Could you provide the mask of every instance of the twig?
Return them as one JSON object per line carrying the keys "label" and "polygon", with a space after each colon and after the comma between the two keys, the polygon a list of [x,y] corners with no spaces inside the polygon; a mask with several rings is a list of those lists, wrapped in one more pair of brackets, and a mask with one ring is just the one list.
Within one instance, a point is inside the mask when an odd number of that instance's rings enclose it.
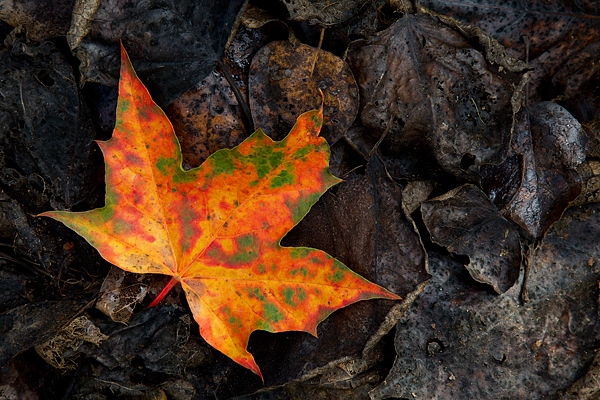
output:
{"label": "twig", "polygon": [[310,77],[308,78],[312,78],[318,57],[320,49],[321,49],[324,37],[325,30],[324,26],[321,30],[321,32],[318,46],[315,52],[315,56],[314,56],[311,68]]}
{"label": "twig", "polygon": [[369,159],[372,157],[383,140],[384,140],[388,133],[391,128],[391,125],[393,120],[393,116],[390,116],[390,118],[386,127],[384,131],[376,143],[371,150],[369,154]]}
{"label": "twig", "polygon": [[221,70],[225,78],[229,84],[239,105],[240,105],[244,121],[244,124],[247,129],[247,134],[253,133],[255,129],[253,123],[250,109],[247,103],[234,80],[228,67],[221,60],[217,60],[217,64]]}

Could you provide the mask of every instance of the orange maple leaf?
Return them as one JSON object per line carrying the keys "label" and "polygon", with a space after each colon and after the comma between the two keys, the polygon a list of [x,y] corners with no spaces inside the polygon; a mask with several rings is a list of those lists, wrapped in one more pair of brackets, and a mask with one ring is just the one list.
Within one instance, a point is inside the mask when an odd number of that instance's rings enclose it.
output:
{"label": "orange maple leaf", "polygon": [[306,247],[289,248],[280,246],[280,239],[306,215],[311,207],[327,189],[341,181],[329,172],[329,145],[319,134],[323,119],[322,108],[302,114],[288,136],[282,141],[274,142],[259,129],[237,147],[214,152],[199,168],[183,171],[180,146],[170,122],[137,77],[123,47],[116,124],[112,139],[98,143],[105,158],[106,196],[104,207],[86,212],[53,211],[40,214],[58,220],[81,235],[109,262],[129,272],[165,274],[173,277],[154,303],[161,300],[175,284],[181,283],[202,336],[209,344],[243,366],[263,377],[253,357],[246,349],[251,332],[258,329],[273,332],[296,330],[316,334],[316,326],[335,310],[361,300],[376,298],[399,299],[396,295],[366,280],[323,251]]}

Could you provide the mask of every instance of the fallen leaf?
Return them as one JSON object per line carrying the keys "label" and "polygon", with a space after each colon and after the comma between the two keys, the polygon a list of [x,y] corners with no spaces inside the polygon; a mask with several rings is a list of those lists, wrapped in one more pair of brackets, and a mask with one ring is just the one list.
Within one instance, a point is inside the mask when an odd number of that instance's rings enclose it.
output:
{"label": "fallen leaf", "polygon": [[[549,102],[541,102],[519,112],[516,117],[515,129],[508,159],[504,163],[497,166],[484,166],[482,170],[487,178],[484,182],[496,181],[509,183],[504,189],[492,190],[489,194],[492,199],[500,203],[506,217],[521,226],[536,239],[540,239],[554,222],[559,220],[563,212],[581,192],[582,188],[581,178],[575,169],[585,160],[585,144],[587,139],[580,123],[565,109],[559,105]],[[484,184],[488,188],[496,185]],[[513,187],[516,180],[518,188]]]}
{"label": "fallen leaf", "polygon": [[100,169],[89,165],[95,151],[90,144],[95,134],[87,108],[78,92],[76,81],[68,61],[51,41],[29,42],[23,37],[11,35],[5,42],[8,48],[1,49],[0,78],[2,97],[0,104],[0,146],[2,153],[0,160],[0,184],[6,193],[35,214],[51,206],[69,208],[83,201],[93,201],[93,185],[84,185],[84,180]]}
{"label": "fallen leaf", "polygon": [[[245,121],[242,109],[222,71],[215,70],[194,86],[176,99],[164,110],[175,128],[181,144],[184,166],[196,167],[206,160],[208,156],[218,150],[235,146],[241,143],[253,130],[240,122]],[[273,22],[256,29],[240,27],[227,50],[223,62],[231,71],[232,76],[247,104],[247,83],[251,60],[258,50],[271,41],[286,38],[288,34],[287,28],[282,22]]]}
{"label": "fallen leaf", "polygon": [[[352,173],[332,192],[327,192],[313,207],[310,212],[281,242],[286,246],[319,247],[342,261],[354,271],[380,284],[405,298],[428,278],[426,253],[411,219],[403,213],[401,187],[388,178],[380,161],[375,158],[367,165],[365,173]],[[260,365],[267,364],[263,368],[267,384],[273,387],[293,381],[303,381],[309,376],[348,357],[359,358],[368,341],[378,332],[389,312],[398,303],[389,301],[369,301],[338,311],[318,327],[319,338],[294,332],[274,336],[263,332],[254,333],[249,343]],[[249,393],[263,387],[242,386],[242,377],[235,369],[228,376],[229,380],[237,383],[218,388],[217,398],[230,398],[236,395]]]}
{"label": "fallen leaf", "polygon": [[81,83],[93,82],[115,87],[118,81],[119,59],[118,43],[121,39],[128,47],[137,70],[154,94],[156,102],[163,106],[169,104],[180,95],[191,88],[214,69],[224,50],[237,15],[244,2],[240,0],[209,2],[196,0],[189,2],[166,2],[159,0],[140,1],[128,0],[102,0],[90,23],[86,25],[87,35],[83,38],[74,53],[80,60]]}
{"label": "fallen leaf", "polygon": [[312,22],[318,22],[325,25],[335,25],[340,24],[352,19],[364,17],[366,13],[372,9],[376,10],[382,6],[385,2],[381,0],[374,1],[370,0],[349,0],[341,2],[331,2],[327,0],[286,0],[284,4],[290,15],[290,19],[300,21],[308,20]]}
{"label": "fallen leaf", "polygon": [[12,357],[52,338],[57,331],[70,322],[85,305],[87,301],[77,300],[64,300],[60,301],[44,301],[26,304],[9,310],[0,314],[0,326],[2,326],[2,335],[0,335],[0,366],[6,364]]}
{"label": "fallen leaf", "polygon": [[318,107],[318,90],[323,90],[325,96],[323,105],[324,113],[324,122],[322,134],[329,142],[335,142],[342,136],[354,121],[358,112],[359,100],[356,82],[349,67],[342,59],[327,51],[302,44],[294,44],[288,41],[279,41],[270,43],[257,52],[251,63],[248,81],[249,91],[249,105],[251,109],[255,126],[259,126],[276,139],[281,139],[294,124],[302,110]]}
{"label": "fallen leaf", "polygon": [[[600,218],[600,206],[596,203],[568,210],[563,218],[564,230],[551,229],[536,252],[528,281],[530,301],[523,307],[520,297],[523,274],[513,287],[501,295],[493,293],[471,279],[461,263],[435,251],[429,253],[432,279],[421,295],[397,324],[395,344],[397,355],[393,368],[380,386],[370,393],[371,399],[410,398],[439,400],[444,399],[542,399],[559,398],[557,392],[565,390],[582,375],[594,359],[600,328],[598,313],[598,293]],[[590,257],[595,261],[593,266],[588,265]]]}
{"label": "fallen leaf", "polygon": [[471,184],[466,184],[443,195],[425,202],[421,206],[423,221],[431,235],[432,241],[445,247],[450,251],[459,254],[469,256],[469,262],[466,267],[472,277],[477,281],[491,285],[497,293],[503,293],[510,289],[518,278],[521,262],[521,243],[517,227],[499,214],[498,209],[480,189]]}
{"label": "fallen leaf", "polygon": [[63,328],[53,337],[49,340],[35,346],[36,352],[47,362],[55,368],[62,369],[72,369],[76,368],[77,364],[72,358],[76,353],[79,347],[85,342],[90,342],[97,346],[108,337],[99,330],[87,316],[83,315],[72,320],[68,325]]}
{"label": "fallen leaf", "polygon": [[147,294],[149,285],[145,282],[145,278],[154,277],[153,275],[148,275],[132,274],[113,266],[104,280],[100,289],[96,302],[95,307],[114,321],[126,324],[133,314],[135,306],[140,304]]}
{"label": "fallen leaf", "polygon": [[[522,73],[501,71],[496,63],[487,59],[488,51],[484,54],[476,48],[457,30],[428,15],[418,14],[406,14],[401,19],[369,40],[353,42],[348,52],[348,62],[355,75],[360,91],[361,106],[360,117],[363,125],[371,131],[373,136],[381,137],[385,131],[390,148],[396,148],[396,153],[411,152],[414,147],[427,156],[421,158],[421,163],[431,163],[431,154],[444,170],[456,176],[478,181],[480,165],[489,163],[498,164],[505,160],[510,141],[513,116],[512,97],[521,80]],[[506,64],[520,64],[515,59]]]}
{"label": "fallen leaf", "polygon": [[303,113],[288,136],[280,142],[274,142],[259,129],[235,149],[216,151],[198,168],[184,172],[179,144],[169,121],[137,77],[123,47],[116,125],[112,140],[98,143],[104,154],[106,166],[106,205],[102,208],[84,212],[53,211],[40,214],[60,221],[83,236],[108,261],[129,272],[165,274],[173,277],[157,300],[175,285],[181,283],[203,338],[212,346],[263,378],[253,356],[246,349],[250,333],[256,330],[275,332],[295,330],[316,334],[316,326],[335,310],[360,300],[376,298],[399,299],[396,295],[366,280],[323,251],[306,247],[288,248],[279,246],[280,239],[307,214],[310,208],[327,189],[341,181],[328,172],[329,147],[325,139],[318,136],[323,120],[322,110]]}
{"label": "fallen leaf", "polygon": [[577,102],[581,95],[581,91],[586,89],[592,76],[600,71],[600,66],[597,61],[600,56],[600,22],[598,18],[598,3],[594,1],[575,2],[563,0],[521,3],[495,0],[462,1],[450,0],[422,0],[421,4],[434,10],[462,21],[478,26],[503,44],[511,56],[527,62],[534,68],[531,77],[529,92],[532,97],[546,99],[553,98],[558,96],[572,98]]}
{"label": "fallen leaf", "polygon": [[13,1],[3,2],[0,8],[0,20],[5,22],[16,28],[26,32],[29,39],[37,41],[65,35],[69,28],[74,1],[72,0],[54,0],[51,2],[32,0],[22,0],[20,1]]}

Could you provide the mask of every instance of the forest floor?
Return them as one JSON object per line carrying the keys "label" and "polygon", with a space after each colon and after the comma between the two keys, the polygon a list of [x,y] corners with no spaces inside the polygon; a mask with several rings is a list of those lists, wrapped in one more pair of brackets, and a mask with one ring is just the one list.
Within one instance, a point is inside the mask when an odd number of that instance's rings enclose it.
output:
{"label": "forest floor", "polygon": [[[600,6],[595,2],[533,2],[528,9],[518,2],[427,0],[354,0],[208,1],[58,0],[49,4],[30,0],[0,4],[0,369],[0,399],[415,399],[593,399],[600,393],[598,346],[600,335]],[[259,128],[274,140],[282,140],[302,113],[323,106],[324,122],[321,134],[331,146],[330,171],[344,180],[327,191],[282,240],[282,246],[305,246],[325,251],[357,273],[403,298],[399,301],[378,299],[358,302],[334,312],[318,326],[317,333],[253,331],[248,346],[265,380],[210,346],[201,335],[180,284],[156,307],[147,307],[170,279],[165,275],[128,273],[106,261],[86,240],[62,224],[38,214],[52,210],[85,211],[105,206],[106,189],[103,155],[96,141],[110,140],[116,122],[121,42],[140,78],[174,126],[186,170],[199,166],[217,150],[235,147]]]}

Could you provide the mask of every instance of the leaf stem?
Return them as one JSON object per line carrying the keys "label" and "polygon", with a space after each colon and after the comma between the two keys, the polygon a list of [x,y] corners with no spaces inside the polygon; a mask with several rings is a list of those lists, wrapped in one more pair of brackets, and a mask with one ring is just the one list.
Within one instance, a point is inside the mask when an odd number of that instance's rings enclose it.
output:
{"label": "leaf stem", "polygon": [[179,281],[174,277],[171,277],[171,279],[157,296],[148,307],[150,308],[155,306],[159,304],[166,296]]}
{"label": "leaf stem", "polygon": [[221,60],[217,60],[217,66],[219,66],[231,89],[241,109],[245,127],[248,135],[254,132],[254,127],[250,109],[247,103],[239,89],[229,69],[225,63]]}

